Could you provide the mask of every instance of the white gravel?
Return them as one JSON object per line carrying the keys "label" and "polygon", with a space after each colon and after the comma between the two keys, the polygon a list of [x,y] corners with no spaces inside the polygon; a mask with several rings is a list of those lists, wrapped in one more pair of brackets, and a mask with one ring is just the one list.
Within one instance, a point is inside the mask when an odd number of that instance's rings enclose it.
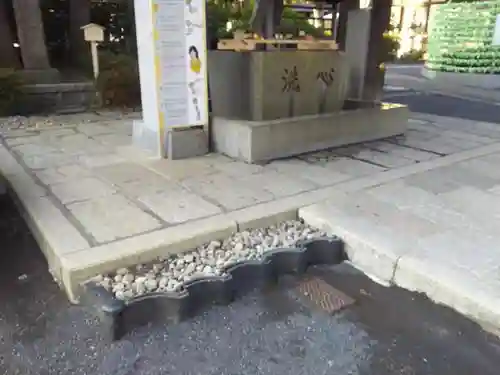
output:
{"label": "white gravel", "polygon": [[93,279],[97,283],[113,293],[119,299],[125,300],[152,292],[175,291],[182,289],[183,283],[200,277],[222,275],[224,267],[246,260],[260,260],[266,252],[278,248],[284,248],[293,247],[298,240],[322,237],[327,234],[298,221],[287,221],[274,226],[236,233],[223,241],[212,241],[200,247],[193,251],[164,259],[159,259],[155,262],[147,265],[140,264],[130,268],[122,268],[109,275],[99,275]]}
{"label": "white gravel", "polygon": [[109,111],[104,110],[100,111],[94,111],[81,113],[41,116],[22,116],[0,117],[0,131],[7,132],[11,130],[16,130],[25,129],[34,130],[65,126],[73,126],[87,123],[100,122],[108,120],[114,120],[135,119],[140,118],[141,114],[142,113],[130,111],[126,112],[118,111]]}

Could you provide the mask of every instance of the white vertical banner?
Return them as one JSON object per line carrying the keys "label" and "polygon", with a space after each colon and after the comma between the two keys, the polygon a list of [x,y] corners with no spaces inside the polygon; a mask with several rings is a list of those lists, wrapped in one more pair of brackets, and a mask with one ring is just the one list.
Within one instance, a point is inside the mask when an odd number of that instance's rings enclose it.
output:
{"label": "white vertical banner", "polygon": [[158,70],[158,95],[161,123],[165,130],[169,128],[188,127],[198,125],[206,125],[208,121],[207,57],[206,47],[205,0],[154,0],[157,8],[155,18],[157,34],[156,39],[156,47]]}

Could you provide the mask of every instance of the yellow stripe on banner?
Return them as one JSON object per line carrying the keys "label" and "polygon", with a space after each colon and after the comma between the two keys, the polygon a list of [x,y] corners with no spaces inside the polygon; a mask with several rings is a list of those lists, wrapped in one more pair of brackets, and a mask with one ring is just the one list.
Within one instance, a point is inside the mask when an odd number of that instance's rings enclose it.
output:
{"label": "yellow stripe on banner", "polygon": [[165,157],[164,152],[166,148],[165,147],[165,137],[164,139],[165,131],[165,117],[163,112],[159,110],[159,133],[160,141],[159,139],[160,149],[160,154]]}
{"label": "yellow stripe on banner", "polygon": [[[165,117],[163,111],[161,111],[159,83],[161,80],[161,58],[156,52],[154,55],[154,62],[155,76],[157,95],[158,96],[157,101],[159,110],[158,111],[159,140],[160,150],[161,157],[165,157],[164,151],[165,151],[164,139],[165,127]],[[152,6],[153,35],[153,41],[155,49],[157,48],[157,43],[159,39],[159,33],[156,26],[156,14],[159,10],[159,5],[155,1]]]}
{"label": "yellow stripe on banner", "polygon": [[165,122],[164,113],[161,111],[159,111],[159,123],[160,133],[164,133],[163,132],[165,128]]}
{"label": "yellow stripe on banner", "polygon": [[155,53],[154,62],[155,74],[157,82],[158,83],[161,79],[161,57],[156,54]]}

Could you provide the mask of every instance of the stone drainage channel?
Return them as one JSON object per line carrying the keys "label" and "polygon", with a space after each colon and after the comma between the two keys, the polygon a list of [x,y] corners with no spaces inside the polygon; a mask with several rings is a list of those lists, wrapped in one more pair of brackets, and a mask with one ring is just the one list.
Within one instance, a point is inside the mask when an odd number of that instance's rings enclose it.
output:
{"label": "stone drainage channel", "polygon": [[[92,308],[100,320],[102,333],[111,340],[117,340],[135,328],[156,321],[176,323],[194,316],[214,304],[227,304],[255,289],[263,289],[275,285],[280,277],[287,274],[302,275],[311,265],[335,265],[347,260],[342,241],[307,225],[300,221],[292,220],[271,227],[239,232],[223,241],[212,241],[190,252],[160,259],[147,265],[140,264],[130,268],[121,268],[110,274],[97,276],[84,284],[80,300],[83,304]],[[306,279],[296,287],[312,304],[331,313],[355,301],[333,288],[328,289],[320,279]]]}

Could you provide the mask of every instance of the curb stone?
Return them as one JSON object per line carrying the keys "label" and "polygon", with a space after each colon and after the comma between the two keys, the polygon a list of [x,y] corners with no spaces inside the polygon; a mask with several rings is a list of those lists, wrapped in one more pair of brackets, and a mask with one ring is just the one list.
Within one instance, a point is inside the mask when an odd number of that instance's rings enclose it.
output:
{"label": "curb stone", "polygon": [[350,262],[374,281],[386,286],[394,285],[408,290],[425,294],[434,302],[451,308],[475,321],[488,331],[500,336],[500,302],[498,291],[485,288],[485,284],[469,278],[460,283],[460,274],[450,273],[450,269],[434,263],[424,262],[416,258],[410,250],[415,245],[399,233],[395,233],[382,226],[347,215],[340,209],[332,207],[324,208],[324,204],[315,204],[299,210],[299,217],[308,224],[329,234],[334,232],[345,244],[345,252]]}

